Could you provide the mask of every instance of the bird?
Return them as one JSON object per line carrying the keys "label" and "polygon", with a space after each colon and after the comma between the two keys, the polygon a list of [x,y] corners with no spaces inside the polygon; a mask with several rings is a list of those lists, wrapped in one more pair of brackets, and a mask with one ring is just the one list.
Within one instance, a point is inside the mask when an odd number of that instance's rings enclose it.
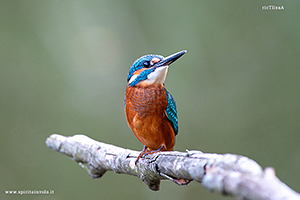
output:
{"label": "bird", "polygon": [[175,137],[178,133],[178,124],[177,109],[175,101],[173,97],[165,87],[164,83],[166,78],[169,66],[175,61],[185,54],[188,51],[184,50],[165,57],[160,55],[150,54],[142,56],[135,61],[130,68],[127,78],[127,85],[125,90],[124,107],[127,123],[138,140],[145,146],[135,161],[136,165],[140,158],[148,154],[151,154],[162,151],[172,151],[175,144]]}

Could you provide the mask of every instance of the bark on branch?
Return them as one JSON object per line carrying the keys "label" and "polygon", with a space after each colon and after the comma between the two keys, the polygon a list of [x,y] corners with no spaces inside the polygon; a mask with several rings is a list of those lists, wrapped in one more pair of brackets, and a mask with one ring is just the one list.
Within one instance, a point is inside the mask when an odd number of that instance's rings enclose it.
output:
{"label": "bark on branch", "polygon": [[257,200],[261,199],[265,200],[286,199],[300,200],[300,195],[291,189],[276,177],[274,169],[269,167],[264,170],[254,161],[246,157],[232,154],[226,154],[222,155],[218,154],[204,153],[200,151],[190,150],[183,152],[171,151],[173,152],[161,152],[148,155],[140,159],[135,166],[135,161],[140,152],[122,148],[96,141],[84,135],[75,135],[71,137],[67,137],[56,134],[54,134],[47,138],[46,143],[49,148],[64,154],[72,158],[88,171],[92,178],[99,178],[107,171],[111,171],[136,176],[146,183],[151,190],[159,191],[160,181],[164,179],[168,179],[178,184],[175,180],[182,179],[191,181],[193,180],[198,182],[211,191],[233,196],[237,199],[250,200],[250,199]]}

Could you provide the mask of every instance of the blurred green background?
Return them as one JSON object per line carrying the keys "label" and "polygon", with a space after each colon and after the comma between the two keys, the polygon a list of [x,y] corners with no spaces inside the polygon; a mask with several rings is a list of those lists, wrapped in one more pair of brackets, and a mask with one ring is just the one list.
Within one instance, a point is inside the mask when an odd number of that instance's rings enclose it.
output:
{"label": "blurred green background", "polygon": [[[108,172],[100,179],[92,180],[87,173],[72,160],[47,148],[45,144],[46,138],[53,133],[58,133],[68,136],[81,133],[97,140],[127,148],[141,150],[142,146],[127,126],[124,113],[123,99],[127,73],[134,60],[145,54],[154,53],[166,56],[181,50],[187,49],[188,53],[169,68],[166,86],[177,102],[180,129],[175,150],[195,149],[207,152],[242,154],[253,159],[264,167],[271,166],[275,168],[277,176],[295,191],[300,192],[300,88],[300,21],[300,2],[296,0],[286,1],[144,1],[110,1],[90,0],[86,1],[44,0],[1,0],[0,5],[0,106],[1,110],[0,119],[0,178],[0,199],[44,199],[48,200],[99,199],[233,199],[209,192],[198,183],[194,182],[187,186],[178,186],[168,181],[163,181],[159,192],[150,191],[138,178]],[[4,195],[4,190],[55,190],[55,195]],[[284,5],[284,11],[264,11],[260,8],[264,5]]]}

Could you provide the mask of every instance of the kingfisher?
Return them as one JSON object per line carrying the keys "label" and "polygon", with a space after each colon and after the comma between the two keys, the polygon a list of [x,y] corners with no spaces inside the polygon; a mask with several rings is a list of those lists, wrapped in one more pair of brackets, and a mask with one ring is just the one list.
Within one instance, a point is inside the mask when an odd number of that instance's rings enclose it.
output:
{"label": "kingfisher", "polygon": [[125,91],[125,98],[124,102],[125,106],[125,114],[128,125],[132,130],[134,134],[141,143],[144,144],[144,148],[135,161],[136,164],[140,158],[145,155],[161,151],[172,151],[175,144],[175,137],[178,133],[178,125],[177,110],[175,100],[165,87],[164,83],[167,75],[169,65],[184,55],[188,51],[184,50],[166,57],[159,55],[148,54],[141,57],[134,62],[131,67],[128,74],[127,79],[128,84]]}

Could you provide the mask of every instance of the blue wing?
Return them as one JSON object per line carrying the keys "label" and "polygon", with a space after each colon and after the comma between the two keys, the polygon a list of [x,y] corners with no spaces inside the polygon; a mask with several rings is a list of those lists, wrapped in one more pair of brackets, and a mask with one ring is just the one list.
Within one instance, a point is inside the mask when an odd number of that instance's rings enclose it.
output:
{"label": "blue wing", "polygon": [[177,110],[175,101],[171,94],[166,90],[167,96],[168,105],[166,109],[166,113],[169,120],[174,130],[176,136],[178,133],[178,125]]}

